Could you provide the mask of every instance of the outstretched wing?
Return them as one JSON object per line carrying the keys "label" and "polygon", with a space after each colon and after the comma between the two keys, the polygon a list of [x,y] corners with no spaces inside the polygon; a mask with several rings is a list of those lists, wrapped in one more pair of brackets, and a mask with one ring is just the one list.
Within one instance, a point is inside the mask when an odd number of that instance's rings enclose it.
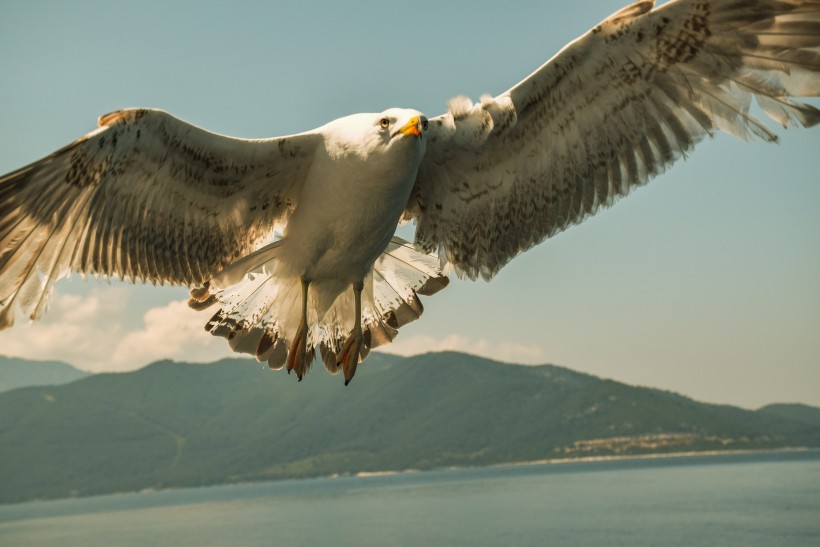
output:
{"label": "outstretched wing", "polygon": [[484,97],[479,105],[461,97],[451,101],[448,113],[430,121],[428,149],[404,218],[417,220],[416,238],[428,251],[436,251],[461,274],[489,279],[512,258],[550,236],[584,219],[659,173],[707,135],[721,129],[742,138],[758,137],[773,142],[777,137],[748,112],[753,98],[767,115],[785,127],[795,122],[809,127],[820,121],[820,110],[794,101],[789,97],[820,96],[820,0],[675,0],[653,10],[654,1],[643,0],[623,9],[574,42],[518,85],[496,98]]}
{"label": "outstretched wing", "polygon": [[282,222],[294,207],[319,136],[311,133],[264,140],[241,140],[210,133],[157,110],[128,109],[100,117],[100,128],[45,158],[0,178],[0,328],[12,325],[16,306],[35,319],[44,311],[54,281],[71,271],[159,283],[197,285],[252,249],[256,241]]}

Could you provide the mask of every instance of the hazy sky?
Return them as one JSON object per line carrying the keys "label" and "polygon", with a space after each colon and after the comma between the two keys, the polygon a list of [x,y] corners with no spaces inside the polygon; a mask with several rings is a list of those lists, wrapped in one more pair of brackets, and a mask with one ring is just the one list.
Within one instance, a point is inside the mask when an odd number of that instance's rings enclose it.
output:
{"label": "hazy sky", "polygon": [[[605,212],[518,257],[490,283],[454,281],[446,291],[425,300],[425,317],[405,328],[391,350],[406,354],[453,348],[512,362],[556,364],[625,382],[673,390],[698,399],[754,407],[777,400],[820,405],[820,129],[783,131],[781,146],[741,142],[725,135],[701,145],[687,160]],[[503,92],[543,63],[562,46],[625,4],[628,0],[585,0],[581,2],[272,2],[45,2],[32,0],[0,3],[0,173],[31,162],[93,129],[99,114],[129,106],[158,107],[210,130],[242,137],[264,137],[304,131],[350,113],[402,106],[440,115],[451,96]],[[186,310],[183,290],[72,280],[59,284],[51,312],[43,323],[0,332],[0,354],[63,360],[90,370],[129,370],[160,358],[206,362],[229,354],[225,341],[204,334],[205,315]]]}

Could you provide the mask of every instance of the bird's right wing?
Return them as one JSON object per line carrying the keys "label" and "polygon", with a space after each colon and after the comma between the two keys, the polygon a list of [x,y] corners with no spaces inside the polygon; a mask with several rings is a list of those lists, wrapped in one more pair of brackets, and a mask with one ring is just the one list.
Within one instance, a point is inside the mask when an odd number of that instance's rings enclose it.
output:
{"label": "bird's right wing", "polygon": [[224,267],[252,250],[257,241],[285,221],[295,206],[320,136],[310,132],[288,137],[257,140],[237,139],[210,133],[157,110],[131,109],[118,111],[99,118],[100,128],[41,160],[0,178],[0,328],[12,326],[16,307],[36,320],[46,307],[53,282],[71,271],[110,277],[190,286],[202,283]]}
{"label": "bird's right wing", "polygon": [[598,211],[663,171],[704,137],[720,130],[745,138],[756,137],[772,141],[777,137],[749,111],[753,100],[779,124],[812,126],[820,121],[820,111],[791,97],[820,97],[820,0],[672,0],[655,9],[653,0],[641,0],[621,10],[566,47],[551,60],[508,91],[495,98],[484,97],[479,105],[463,98],[451,101],[449,113],[430,120],[427,150],[404,218],[417,220],[416,240],[464,275],[488,279],[516,255]]}

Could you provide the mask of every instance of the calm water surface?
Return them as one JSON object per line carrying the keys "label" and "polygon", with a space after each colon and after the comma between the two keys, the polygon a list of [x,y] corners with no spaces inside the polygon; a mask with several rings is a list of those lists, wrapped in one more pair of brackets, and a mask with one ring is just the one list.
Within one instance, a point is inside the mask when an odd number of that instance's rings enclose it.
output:
{"label": "calm water surface", "polygon": [[345,477],[203,488],[0,506],[0,545],[106,546],[111,545],[377,545],[630,545],[776,545],[820,546],[820,451],[580,463],[414,473],[373,477]]}

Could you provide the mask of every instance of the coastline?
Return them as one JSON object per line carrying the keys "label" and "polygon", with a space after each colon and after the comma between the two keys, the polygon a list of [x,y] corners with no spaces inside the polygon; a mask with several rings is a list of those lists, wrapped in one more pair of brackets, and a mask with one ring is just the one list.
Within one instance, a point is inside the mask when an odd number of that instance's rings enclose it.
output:
{"label": "coastline", "polygon": [[287,478],[237,481],[206,484],[195,486],[160,488],[146,488],[139,490],[112,492],[99,495],[33,499],[19,502],[7,503],[0,503],[0,512],[7,510],[21,509],[39,504],[58,504],[77,501],[90,501],[116,496],[122,497],[183,494],[210,488],[230,488],[327,480],[374,479],[407,475],[416,475],[432,474],[438,472],[492,469],[521,469],[529,467],[566,465],[592,463],[686,459],[702,457],[720,457],[808,453],[813,452],[820,454],[820,447],[784,447],[780,448],[692,451],[622,455],[594,456],[543,459],[517,462],[509,462],[476,466],[452,466],[428,469],[381,470]]}
{"label": "coastline", "polygon": [[[586,463],[673,459],[714,456],[732,456],[758,454],[796,453],[816,451],[820,451],[819,447],[785,447],[781,448],[691,451],[622,455],[589,456],[562,458],[554,458],[492,464],[477,466],[453,466],[431,469],[409,469],[394,471],[366,471],[348,474],[334,474],[314,478],[337,478],[346,477],[367,478],[420,473],[447,470],[455,471],[469,469],[498,468],[513,468],[546,465],[560,465]],[[282,479],[286,480],[301,480],[299,479]]]}

